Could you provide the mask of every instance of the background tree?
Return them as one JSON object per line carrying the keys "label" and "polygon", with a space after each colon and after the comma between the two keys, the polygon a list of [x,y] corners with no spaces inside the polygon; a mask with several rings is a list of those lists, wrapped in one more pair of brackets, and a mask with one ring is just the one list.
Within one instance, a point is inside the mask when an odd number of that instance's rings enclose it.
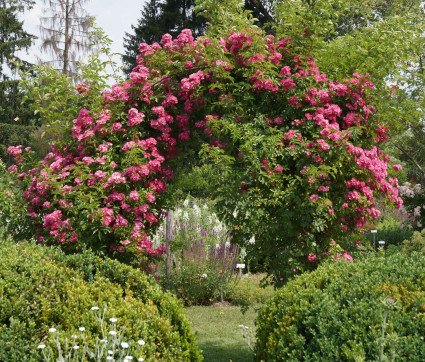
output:
{"label": "background tree", "polygon": [[34,2],[29,0],[0,0],[0,158],[7,163],[8,159],[6,151],[8,145],[24,144],[27,145],[30,141],[30,136],[35,128],[36,118],[29,109],[28,105],[22,103],[23,94],[18,88],[18,81],[11,78],[11,73],[15,71],[17,62],[28,66],[29,64],[21,60],[18,56],[18,49],[25,50],[29,49],[35,36],[28,33],[23,29],[23,22],[19,20],[19,14],[31,8]]}
{"label": "background tree", "polygon": [[89,46],[88,32],[93,18],[87,14],[83,6],[89,0],[43,0],[48,7],[44,9],[44,16],[40,18],[41,24],[40,28],[41,32],[42,43],[41,47],[42,51],[48,51],[53,57],[53,59],[44,63],[50,64],[60,70],[63,74],[75,77],[77,64],[81,57],[87,53],[90,47]]}
{"label": "background tree", "polygon": [[127,75],[136,65],[136,57],[138,53],[138,47],[141,42],[145,42],[151,44],[155,42],[159,42],[164,34],[168,33],[174,36],[181,32],[185,28],[191,29],[195,37],[204,34],[206,23],[204,18],[197,17],[194,11],[194,0],[150,0],[145,5],[141,12],[141,17],[137,25],[132,27],[134,34],[126,33],[124,39],[125,54],[123,56],[124,67]]}
{"label": "background tree", "polygon": [[[130,74],[131,70],[137,65],[136,60],[139,44],[143,42],[150,44],[155,42],[159,42],[164,34],[168,33],[174,37],[178,35],[183,29],[190,29],[195,38],[204,34],[207,26],[206,18],[202,16],[198,16],[195,10],[195,0],[149,0],[145,5],[141,12],[141,18],[136,26],[132,25],[132,29],[135,33],[126,33],[124,40],[125,53],[123,59],[126,75]],[[273,5],[277,0],[245,0],[243,4],[245,9],[251,11],[254,18],[258,19],[260,25],[273,22]]]}
{"label": "background tree", "polygon": [[[421,0],[352,0],[273,0],[269,3],[263,2],[274,20],[268,23],[273,34],[292,39],[291,47],[296,53],[313,57],[322,72],[327,74],[330,79],[339,79],[351,77],[353,73],[368,74],[375,85],[373,106],[378,110],[376,118],[390,130],[390,141],[386,146],[390,156],[404,162],[408,176],[414,179],[424,179],[422,162],[425,158],[422,148],[423,117],[425,104],[424,50],[423,52],[425,15]],[[209,31],[219,32],[228,29],[237,28],[247,15],[241,13],[242,6],[240,1],[199,1],[198,11],[205,11],[205,16],[215,16],[213,23],[223,25],[210,27]],[[262,17],[254,11],[253,16]]]}
{"label": "background tree", "polygon": [[423,49],[424,39],[425,12],[421,0],[401,0],[336,1],[281,0],[276,3],[275,12],[276,16],[275,31],[277,35],[293,39],[292,45],[299,53],[314,56],[320,69],[332,79],[349,77],[354,73],[369,74],[375,85],[374,91],[375,97],[374,106],[378,110],[377,119],[390,129],[390,142],[386,147],[391,156],[402,160],[407,168],[409,177],[424,179],[423,164],[425,157],[422,146],[423,134],[423,117],[425,109],[425,81],[423,63],[425,54]]}

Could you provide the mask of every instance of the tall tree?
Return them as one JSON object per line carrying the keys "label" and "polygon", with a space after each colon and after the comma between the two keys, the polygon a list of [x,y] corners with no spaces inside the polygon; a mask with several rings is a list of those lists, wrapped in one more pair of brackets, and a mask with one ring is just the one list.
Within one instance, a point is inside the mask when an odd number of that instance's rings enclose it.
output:
{"label": "tall tree", "polygon": [[185,28],[191,29],[195,37],[203,34],[206,27],[205,18],[197,17],[193,10],[194,6],[194,0],[149,0],[141,11],[142,15],[138,22],[137,26],[132,25],[133,33],[126,33],[124,39],[125,54],[123,56],[123,61],[127,75],[136,65],[136,57],[138,53],[139,44],[142,42],[150,43],[159,42],[164,34],[168,33],[174,36],[181,32]]}
{"label": "tall tree", "polygon": [[29,144],[31,134],[34,130],[35,118],[33,114],[29,109],[28,105],[22,104],[23,98],[23,94],[18,87],[18,80],[14,79],[9,75],[15,71],[18,62],[28,64],[18,57],[18,50],[28,50],[36,36],[30,34],[23,29],[23,22],[19,20],[19,15],[31,8],[34,2],[30,0],[0,0],[0,158],[7,163],[8,159],[6,150],[9,145],[25,144]]}
{"label": "tall tree", "polygon": [[32,7],[35,1],[29,0],[0,0],[0,76],[4,78],[5,67],[13,68],[13,62],[21,60],[16,55],[16,49],[27,49],[31,46],[32,42],[36,37],[26,32],[23,28],[23,22],[19,20],[19,14]]}
{"label": "tall tree", "polygon": [[[138,22],[137,26],[132,26],[133,33],[126,33],[124,39],[125,54],[123,56],[125,71],[128,75],[136,65],[136,57],[138,53],[139,43],[144,42],[150,44],[155,42],[159,42],[164,34],[168,33],[174,37],[180,33],[185,28],[191,29],[192,33],[195,38],[204,34],[207,25],[206,18],[202,16],[198,16],[194,10],[195,0],[149,0],[141,11],[142,15]],[[253,16],[259,20],[260,25],[269,22],[273,22],[273,4],[277,0],[245,0],[244,4],[245,9],[250,10]]]}
{"label": "tall tree", "polygon": [[75,77],[76,73],[76,67],[81,57],[87,53],[90,47],[88,36],[88,31],[91,25],[93,19],[86,11],[83,6],[90,0],[43,0],[48,7],[44,9],[44,16],[40,18],[41,24],[40,28],[42,41],[41,49],[50,53],[53,57],[52,61],[46,62],[55,67],[63,73],[69,76]]}

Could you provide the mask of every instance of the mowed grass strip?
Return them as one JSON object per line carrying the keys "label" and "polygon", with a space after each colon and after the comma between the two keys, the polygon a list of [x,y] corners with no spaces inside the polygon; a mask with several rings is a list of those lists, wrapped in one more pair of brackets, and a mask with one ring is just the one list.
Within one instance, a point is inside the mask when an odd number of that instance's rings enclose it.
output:
{"label": "mowed grass strip", "polygon": [[252,361],[253,355],[248,346],[246,341],[242,336],[239,325],[249,326],[252,332],[254,329],[254,321],[257,314],[255,310],[251,308],[244,314],[242,314],[240,307],[228,306],[223,307],[209,306],[194,306],[187,308],[187,315],[192,324],[192,329],[198,339],[198,346],[203,352],[205,362],[239,362]]}

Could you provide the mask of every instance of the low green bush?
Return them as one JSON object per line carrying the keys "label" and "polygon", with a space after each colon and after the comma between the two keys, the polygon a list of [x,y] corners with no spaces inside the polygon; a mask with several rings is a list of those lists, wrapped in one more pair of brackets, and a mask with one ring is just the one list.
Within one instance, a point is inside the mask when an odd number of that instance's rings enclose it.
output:
{"label": "low green bush", "polygon": [[[146,275],[140,271],[107,258],[103,260],[88,252],[75,255],[65,255],[60,250],[27,243],[14,244],[4,241],[0,245],[0,361],[41,361],[41,351],[36,346],[46,344],[46,349],[57,353],[56,343],[48,331],[52,327],[56,328],[62,347],[74,337],[80,344],[84,335],[84,342],[89,346],[94,346],[97,340],[109,331],[106,323],[101,327],[95,313],[91,308],[97,305],[101,310],[106,306],[105,320],[117,318],[116,327],[118,331],[122,331],[122,340],[135,343],[139,340],[146,341],[136,358],[142,357],[146,361],[198,361],[202,359],[180,301],[170,294],[162,292],[152,277]],[[84,333],[78,330],[81,326],[85,328]]]}
{"label": "low green bush", "polygon": [[425,256],[418,253],[399,253],[391,256],[372,256],[361,262],[350,262],[342,261],[323,265],[313,272],[296,278],[280,289],[260,312],[257,321],[256,361],[342,361],[383,360],[387,356],[390,360],[425,361]]}
{"label": "low green bush", "polygon": [[274,288],[269,285],[266,287],[261,287],[261,282],[264,278],[266,274],[253,274],[249,275],[242,275],[242,277],[229,294],[227,300],[233,304],[244,306],[249,306],[262,304],[271,298],[274,294]]}
{"label": "low green bush", "polygon": [[195,305],[209,305],[220,300],[221,294],[223,294],[223,298],[227,298],[230,284],[226,277],[223,281],[223,276],[208,264],[201,264],[191,261],[184,261],[184,263],[180,263],[179,267],[174,268],[168,279],[168,288],[166,278],[162,279],[162,283],[164,287],[170,290],[188,306]]}
{"label": "low green bush", "polygon": [[414,232],[410,240],[404,240],[403,242],[403,246],[402,251],[406,253],[414,252],[418,252],[423,253],[425,252],[425,230],[424,228],[421,232],[417,231]]}

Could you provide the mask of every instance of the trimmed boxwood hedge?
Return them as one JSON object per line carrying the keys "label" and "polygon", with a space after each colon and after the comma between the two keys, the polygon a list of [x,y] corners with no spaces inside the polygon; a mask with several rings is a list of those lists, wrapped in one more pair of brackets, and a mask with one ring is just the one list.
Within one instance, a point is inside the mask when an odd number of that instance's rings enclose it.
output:
{"label": "trimmed boxwood hedge", "polygon": [[37,347],[41,342],[50,345],[56,351],[52,338],[48,338],[48,328],[56,327],[63,342],[66,336],[70,341],[72,335],[79,334],[78,327],[84,326],[88,345],[94,345],[95,338],[100,336],[100,327],[90,307],[97,306],[107,306],[106,314],[107,318],[113,317],[118,319],[117,325],[119,329],[125,326],[124,333],[125,339],[131,341],[144,340],[143,355],[146,361],[198,361],[202,359],[181,302],[169,293],[164,293],[152,278],[141,271],[107,258],[102,259],[87,251],[77,255],[67,255],[58,249],[45,247],[31,243],[15,244],[3,241],[0,245],[0,361],[9,361],[40,360],[41,355]]}
{"label": "trimmed boxwood hedge", "polygon": [[367,360],[377,360],[380,355],[378,343],[381,336],[384,315],[388,310],[384,352],[387,357],[391,354],[391,348],[398,354],[396,360],[417,361],[425,361],[425,256],[419,253],[405,254],[399,253],[386,258],[373,256],[361,262],[353,263],[343,261],[322,266],[312,273],[302,275],[281,288],[260,312],[257,321],[256,361],[353,361],[355,357],[363,356]]}

